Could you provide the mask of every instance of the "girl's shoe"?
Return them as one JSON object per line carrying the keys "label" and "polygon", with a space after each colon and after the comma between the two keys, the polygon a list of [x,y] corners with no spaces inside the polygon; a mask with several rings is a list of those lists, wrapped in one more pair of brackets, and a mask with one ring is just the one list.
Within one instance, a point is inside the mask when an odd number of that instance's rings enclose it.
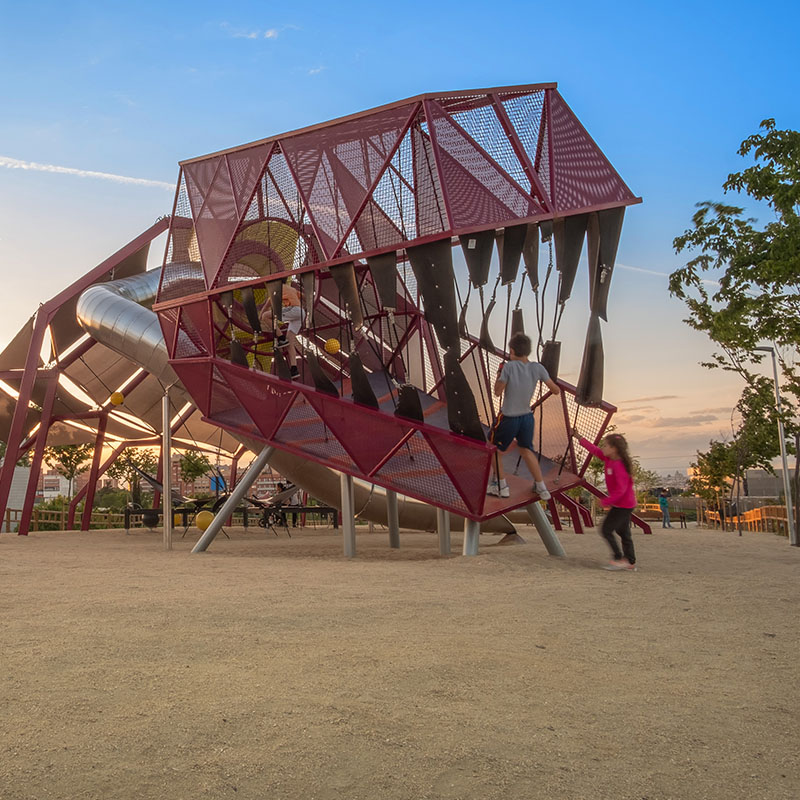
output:
{"label": "girl's shoe", "polygon": [[613,560],[603,568],[606,570],[613,571],[637,571],[636,565],[629,562],[625,558],[620,560]]}

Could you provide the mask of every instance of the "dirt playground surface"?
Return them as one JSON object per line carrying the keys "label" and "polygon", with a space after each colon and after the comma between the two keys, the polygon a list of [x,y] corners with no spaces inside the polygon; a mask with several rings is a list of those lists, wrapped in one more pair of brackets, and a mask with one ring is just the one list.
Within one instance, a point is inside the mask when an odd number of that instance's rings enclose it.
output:
{"label": "dirt playground surface", "polygon": [[[479,557],[439,557],[435,534],[404,533],[399,551],[390,551],[386,532],[359,533],[355,560],[343,559],[341,537],[330,530],[296,532],[292,539],[253,529],[217,539],[206,554],[189,556],[197,530],[164,553],[159,531],[0,535],[2,686],[0,693],[0,797],[4,800],[55,798],[223,798],[386,799],[459,798],[661,800],[798,798],[800,551],[772,534],[735,534],[689,529],[634,536],[641,567],[638,573],[606,573],[604,543],[597,535],[560,534],[568,558],[549,558],[534,530],[524,528],[525,546],[494,547],[497,536],[482,536]],[[453,533],[454,552],[460,552],[461,533]]]}

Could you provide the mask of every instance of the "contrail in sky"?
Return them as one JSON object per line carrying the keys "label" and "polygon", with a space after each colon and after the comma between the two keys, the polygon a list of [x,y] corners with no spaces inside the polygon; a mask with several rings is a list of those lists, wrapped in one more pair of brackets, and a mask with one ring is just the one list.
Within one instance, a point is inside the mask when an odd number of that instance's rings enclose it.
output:
{"label": "contrail in sky", "polygon": [[21,160],[0,155],[0,167],[71,175],[86,178],[92,178],[112,181],[118,183],[157,187],[174,190],[174,184],[166,182],[107,173],[39,163]]}

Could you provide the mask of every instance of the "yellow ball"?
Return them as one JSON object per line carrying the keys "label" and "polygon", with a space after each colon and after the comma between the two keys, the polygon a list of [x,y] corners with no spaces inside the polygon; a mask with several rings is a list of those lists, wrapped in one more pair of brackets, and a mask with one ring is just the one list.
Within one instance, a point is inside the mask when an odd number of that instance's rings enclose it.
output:
{"label": "yellow ball", "polygon": [[196,515],[195,522],[196,526],[202,531],[206,531],[213,521],[215,516],[212,512],[205,510],[200,512]]}
{"label": "yellow ball", "polygon": [[325,343],[324,348],[327,353],[332,354],[337,354],[340,350],[340,343],[338,339],[334,338],[329,338]]}
{"label": "yellow ball", "polygon": [[123,404],[125,399],[123,393],[118,391],[116,391],[111,394],[110,399],[111,405],[118,406]]}

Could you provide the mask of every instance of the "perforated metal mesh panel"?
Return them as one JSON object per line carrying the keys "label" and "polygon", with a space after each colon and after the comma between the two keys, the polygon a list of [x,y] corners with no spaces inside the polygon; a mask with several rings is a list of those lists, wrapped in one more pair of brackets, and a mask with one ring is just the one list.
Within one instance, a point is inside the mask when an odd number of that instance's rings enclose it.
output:
{"label": "perforated metal mesh panel", "polygon": [[274,437],[276,442],[286,444],[324,461],[334,467],[354,470],[355,466],[348,454],[311,405],[300,395],[295,401]]}
{"label": "perforated metal mesh panel", "polygon": [[542,125],[545,94],[543,90],[522,94],[512,94],[502,95],[501,101],[516,134],[548,195],[550,195],[550,165],[547,156],[547,149],[543,147],[541,137],[543,130]]}
{"label": "perforated metal mesh panel", "polygon": [[376,474],[388,481],[400,491],[413,495],[419,495],[422,486],[426,495],[435,496],[451,506],[466,511],[466,507],[458,491],[442,468],[438,459],[422,436],[417,432]]}
{"label": "perforated metal mesh panel", "polygon": [[493,105],[487,105],[459,112],[450,112],[453,118],[489,155],[500,166],[518,183],[529,193],[531,189],[530,182],[498,117]]}

